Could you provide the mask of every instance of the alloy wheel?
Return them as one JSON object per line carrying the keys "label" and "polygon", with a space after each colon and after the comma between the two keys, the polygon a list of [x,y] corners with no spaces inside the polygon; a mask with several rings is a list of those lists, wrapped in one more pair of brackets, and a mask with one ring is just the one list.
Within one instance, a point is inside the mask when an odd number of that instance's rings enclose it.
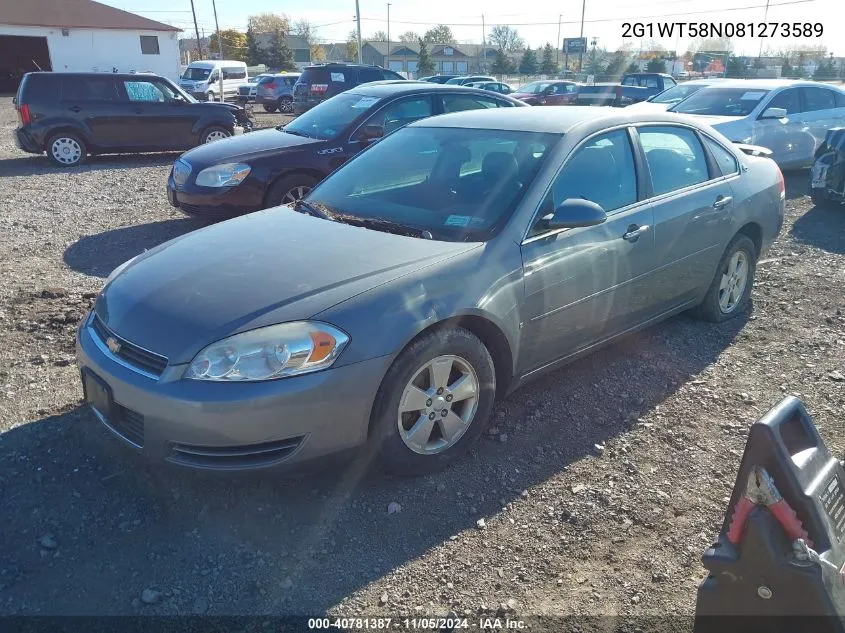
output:
{"label": "alloy wheel", "polygon": [[743,251],[738,249],[728,261],[721,278],[719,288],[719,308],[725,315],[734,311],[741,302],[747,286],[749,268],[747,254]]}
{"label": "alloy wheel", "polygon": [[303,197],[311,191],[311,187],[305,186],[297,186],[292,188],[286,192],[282,199],[282,204],[291,204],[295,202]]}
{"label": "alloy wheel", "polygon": [[80,161],[82,157],[82,149],[79,143],[76,139],[68,137],[61,137],[54,140],[51,147],[51,153],[54,159],[58,162],[67,165],[73,165]]}
{"label": "alloy wheel", "polygon": [[280,112],[287,113],[293,112],[293,101],[289,99],[283,99],[280,101],[279,108]]}
{"label": "alloy wheel", "polygon": [[230,137],[231,135],[227,132],[220,130],[213,130],[207,135],[206,139],[206,143],[210,143]]}
{"label": "alloy wheel", "polygon": [[400,398],[397,421],[400,437],[408,448],[417,454],[430,455],[440,453],[454,446],[469,428],[477,411],[480,387],[476,371],[464,358],[452,355],[437,356],[418,369],[406,386]]}

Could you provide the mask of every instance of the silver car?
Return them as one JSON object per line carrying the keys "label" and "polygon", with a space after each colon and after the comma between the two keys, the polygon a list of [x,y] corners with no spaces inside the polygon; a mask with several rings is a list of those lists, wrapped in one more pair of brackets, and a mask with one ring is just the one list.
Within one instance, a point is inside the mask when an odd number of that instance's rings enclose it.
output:
{"label": "silver car", "polygon": [[673,107],[668,111],[697,116],[735,143],[747,143],[764,147],[772,151],[772,157],[783,170],[812,166],[815,152],[825,137],[827,130],[845,124],[845,91],[828,84],[804,81],[755,79],[727,81],[701,90]]}
{"label": "silver car", "polygon": [[655,95],[644,101],[639,102],[626,106],[630,109],[638,111],[650,111],[654,112],[665,111],[693,94],[706,87],[729,80],[721,78],[709,78],[682,82]]}
{"label": "silver car", "polygon": [[86,397],[100,421],[127,444],[153,458],[196,468],[245,469],[301,462],[368,445],[390,471],[418,475],[442,468],[467,450],[482,434],[498,397],[621,336],[687,310],[715,323],[737,316],[748,306],[757,260],[781,229],[784,201],[783,176],[770,159],[741,154],[724,136],[685,117],[585,107],[479,109],[424,119],[382,138],[326,178],[294,206],[268,209],[192,232],[135,257],[114,271],[78,331],[77,352]]}

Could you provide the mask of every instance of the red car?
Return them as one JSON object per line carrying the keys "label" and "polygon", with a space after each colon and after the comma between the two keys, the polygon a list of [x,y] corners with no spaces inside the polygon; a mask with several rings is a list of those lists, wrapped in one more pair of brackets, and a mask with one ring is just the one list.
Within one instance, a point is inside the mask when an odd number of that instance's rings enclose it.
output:
{"label": "red car", "polygon": [[510,95],[531,105],[569,105],[575,103],[578,95],[579,84],[569,81],[548,80],[550,81],[538,81],[527,84],[518,88]]}

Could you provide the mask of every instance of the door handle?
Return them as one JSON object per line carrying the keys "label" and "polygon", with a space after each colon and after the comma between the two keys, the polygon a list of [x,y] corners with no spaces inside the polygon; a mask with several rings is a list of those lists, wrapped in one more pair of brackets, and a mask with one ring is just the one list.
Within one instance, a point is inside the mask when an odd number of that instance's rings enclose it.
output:
{"label": "door handle", "polygon": [[67,109],[75,113],[78,113],[83,109],[79,106],[72,106]]}
{"label": "door handle", "polygon": [[721,209],[727,206],[732,203],[732,196],[727,196],[719,195],[716,200],[712,205],[714,209]]}
{"label": "door handle", "polygon": [[622,237],[625,241],[636,242],[638,238],[649,230],[649,225],[644,225],[640,226],[634,225],[630,225],[627,230],[627,231]]}

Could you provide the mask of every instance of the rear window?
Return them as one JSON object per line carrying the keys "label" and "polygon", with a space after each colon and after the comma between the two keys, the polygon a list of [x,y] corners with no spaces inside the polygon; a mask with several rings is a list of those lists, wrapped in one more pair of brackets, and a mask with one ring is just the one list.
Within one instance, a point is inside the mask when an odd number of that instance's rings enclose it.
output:
{"label": "rear window", "polygon": [[116,101],[120,100],[116,82],[107,75],[102,77],[62,77],[61,100],[66,101]]}
{"label": "rear window", "polygon": [[357,78],[357,74],[354,70],[346,68],[336,68],[328,67],[326,68],[306,68],[300,77],[299,81],[304,84],[339,84],[348,86],[354,83]]}
{"label": "rear window", "polygon": [[20,85],[18,90],[17,99],[17,103],[44,103],[55,102],[58,98],[58,86],[55,75],[30,74],[25,76]]}

